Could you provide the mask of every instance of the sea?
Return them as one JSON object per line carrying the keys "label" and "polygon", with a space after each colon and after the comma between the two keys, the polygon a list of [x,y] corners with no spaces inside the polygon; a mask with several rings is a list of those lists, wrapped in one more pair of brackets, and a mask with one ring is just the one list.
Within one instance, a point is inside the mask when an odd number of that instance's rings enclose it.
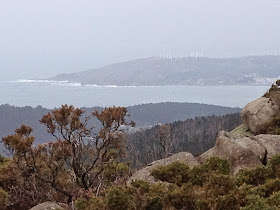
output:
{"label": "sea", "polygon": [[116,106],[130,106],[149,103],[172,102],[192,102],[225,106],[232,107],[242,107],[251,101],[263,95],[269,88],[269,86],[242,86],[238,85],[230,86],[186,86],[182,85],[176,86],[122,86],[108,85],[104,86],[100,85],[82,85],[78,83],[72,83],[65,81],[29,80],[19,80],[15,81],[8,81],[0,82],[0,104],[7,104],[21,107],[24,106],[33,106],[31,107],[41,106],[45,108],[55,108],[59,107],[63,104],[73,105],[76,107],[94,107],[99,106],[103,107]]}

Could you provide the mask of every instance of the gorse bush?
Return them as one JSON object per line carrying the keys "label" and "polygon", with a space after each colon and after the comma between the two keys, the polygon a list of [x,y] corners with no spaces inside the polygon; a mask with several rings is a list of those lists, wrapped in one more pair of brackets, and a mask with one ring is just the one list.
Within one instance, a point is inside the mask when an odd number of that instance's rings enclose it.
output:
{"label": "gorse bush", "polygon": [[106,208],[112,210],[118,210],[129,209],[133,209],[134,203],[133,201],[134,197],[127,188],[123,187],[115,187],[108,190],[108,194],[106,197]]}
{"label": "gorse bush", "polygon": [[0,187],[0,210],[5,209],[5,208],[8,204],[8,200],[9,202],[8,197],[8,193],[2,189]]}
{"label": "gorse bush", "polygon": [[153,170],[150,174],[159,180],[171,183],[174,183],[180,186],[184,183],[186,183],[190,182],[195,185],[200,185],[200,186],[207,181],[210,176],[210,174],[220,174],[229,175],[230,173],[230,167],[229,163],[225,160],[216,157],[212,157],[208,159],[207,159],[205,163],[202,165],[195,166],[192,170],[189,167],[186,163],[178,162],[173,162],[172,164],[164,166],[161,166]]}
{"label": "gorse bush", "polygon": [[245,207],[241,207],[241,210],[276,210],[278,209],[274,206],[269,205],[264,198],[261,197],[257,195],[250,195],[246,198],[248,199],[247,204]]}
{"label": "gorse bush", "polygon": [[229,175],[230,173],[230,167],[229,163],[225,160],[221,159],[217,157],[209,157],[204,164],[196,166],[190,171],[190,181],[192,184],[201,186],[207,181],[211,174],[220,174]]}
{"label": "gorse bush", "polygon": [[222,159],[217,157],[211,157],[206,160],[206,161],[202,166],[204,169],[209,171],[210,173],[214,173],[228,175],[230,174],[230,166],[227,160]]}
{"label": "gorse bush", "polygon": [[240,185],[245,184],[256,186],[260,185],[265,183],[265,181],[273,177],[273,172],[270,167],[263,167],[259,166],[253,169],[241,169],[236,176],[237,183],[240,187]]}
{"label": "gorse bush", "polygon": [[274,177],[276,178],[280,178],[280,155],[277,155],[273,157],[270,161],[268,165],[271,169]]}
{"label": "gorse bush", "polygon": [[114,162],[108,162],[104,168],[104,177],[107,182],[112,182],[116,180],[117,179],[121,179],[126,178],[130,175],[130,171],[131,171],[127,163],[123,163],[119,162],[120,163]]}
{"label": "gorse bush", "polygon": [[0,155],[0,167],[3,163],[4,165],[5,159],[5,158]]}
{"label": "gorse bush", "polygon": [[195,189],[192,185],[188,184],[184,184],[183,186],[179,188],[179,187],[171,191],[169,191],[165,197],[165,205],[170,208],[181,209],[194,209],[195,205],[195,192],[194,194]]}
{"label": "gorse bush", "polygon": [[105,206],[103,201],[102,198],[95,197],[91,197],[90,199],[81,198],[77,199],[75,203],[75,207],[80,210],[101,210],[105,209]]}
{"label": "gorse bush", "polygon": [[188,182],[190,178],[189,177],[190,169],[188,165],[184,163],[175,161],[177,162],[175,162],[166,166],[161,166],[158,168],[152,171],[151,175],[155,177],[155,178],[159,180],[177,184],[177,185],[181,185]]}
{"label": "gorse bush", "polygon": [[275,192],[267,199],[267,203],[271,206],[276,206],[279,210],[280,208],[280,191],[276,192]]}
{"label": "gorse bush", "polygon": [[161,210],[163,209],[163,205],[162,198],[160,197],[156,197],[149,199],[147,202],[146,207],[145,205],[145,210]]}

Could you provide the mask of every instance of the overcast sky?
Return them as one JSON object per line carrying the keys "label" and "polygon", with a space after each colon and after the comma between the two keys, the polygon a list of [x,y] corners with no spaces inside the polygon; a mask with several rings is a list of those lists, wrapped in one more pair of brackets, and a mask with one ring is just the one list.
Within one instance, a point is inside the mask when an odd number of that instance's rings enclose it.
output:
{"label": "overcast sky", "polygon": [[175,56],[187,55],[193,52],[199,52],[210,57],[227,57],[248,55],[253,54],[280,53],[280,0],[0,0],[0,64],[1,80],[21,79],[47,77],[60,73],[80,71],[116,62],[145,57],[156,56],[169,53]]}

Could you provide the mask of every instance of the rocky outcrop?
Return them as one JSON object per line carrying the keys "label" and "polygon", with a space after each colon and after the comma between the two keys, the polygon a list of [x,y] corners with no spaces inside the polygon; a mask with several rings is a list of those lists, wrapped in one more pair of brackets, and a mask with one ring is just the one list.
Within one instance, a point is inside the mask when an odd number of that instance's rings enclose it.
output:
{"label": "rocky outcrop", "polygon": [[274,156],[280,153],[280,135],[270,135],[266,134],[254,135],[249,131],[245,125],[242,125],[230,132],[221,131],[218,136],[216,142],[215,146],[206,152],[202,154],[196,158],[190,153],[186,152],[182,152],[174,155],[168,158],[163,159],[156,161],[152,163],[148,166],[134,173],[130,179],[129,183],[133,180],[143,180],[152,183],[156,182],[154,178],[150,174],[152,170],[159,166],[166,165],[170,164],[176,161],[186,162],[191,168],[196,165],[200,164],[210,157],[214,156],[222,158],[227,160],[230,164],[232,169],[231,173],[234,175],[237,174],[240,169],[245,168],[253,168],[259,166],[266,165],[269,160]]}
{"label": "rocky outcrop", "polygon": [[31,210],[63,210],[66,208],[63,208],[59,205],[53,202],[46,202],[39,204],[36,206],[30,209]]}
{"label": "rocky outcrop", "polygon": [[280,135],[274,135],[264,134],[270,129],[279,126],[280,118],[277,122],[275,119],[280,115],[280,88],[278,88],[280,81],[278,85],[273,85],[267,93],[262,97],[246,105],[242,110],[241,115],[243,123],[239,126],[230,132],[221,131],[217,137],[215,146],[195,159],[190,153],[184,153],[182,152],[165,159],[159,160],[154,162],[149,166],[135,173],[130,180],[137,179],[141,179],[150,182],[155,182],[154,178],[149,174],[153,169],[159,166],[169,164],[175,161],[182,161],[187,163],[190,167],[205,162],[209,157],[216,156],[228,160],[231,166],[233,176],[242,168],[253,168],[260,165],[266,165],[273,156],[280,154]]}
{"label": "rocky outcrop", "polygon": [[262,97],[258,99],[251,102],[245,106],[241,112],[241,117],[243,122],[249,129],[252,133],[256,135],[266,133],[268,127],[267,126],[268,122],[270,122],[279,111],[280,108],[278,104],[273,99],[264,97]]}
{"label": "rocky outcrop", "polygon": [[280,153],[280,135],[274,135],[262,134],[255,136],[251,135],[247,136],[248,132],[249,131],[245,131],[243,126],[233,132],[227,133],[229,132],[221,131],[218,135],[215,146],[206,152],[196,158],[202,163],[209,157],[216,156],[228,160],[231,165],[232,169],[232,174],[236,174],[240,169],[245,168],[251,168],[255,167],[259,165],[266,165],[269,160],[274,156]]}
{"label": "rocky outcrop", "polygon": [[232,169],[232,173],[235,174],[239,171],[240,168],[247,168],[254,167],[258,165],[262,165],[264,160],[266,156],[266,149],[263,147],[256,141],[248,137],[237,138],[237,139],[231,137],[229,133],[223,131],[220,132],[216,141],[216,146],[215,144],[213,155],[228,160],[231,165]]}
{"label": "rocky outcrop", "polygon": [[133,180],[143,180],[152,183],[157,181],[150,175],[151,171],[159,166],[166,165],[170,164],[176,161],[186,162],[191,168],[196,165],[200,164],[210,157],[214,156],[222,158],[228,160],[231,166],[233,175],[237,174],[240,169],[245,168],[253,168],[257,166],[266,165],[269,160],[274,156],[280,153],[280,135],[271,135],[263,134],[255,136],[249,131],[245,125],[242,125],[230,132],[221,131],[218,136],[216,142],[215,146],[206,152],[202,154],[196,158],[190,153],[186,152],[181,152],[170,157],[164,159],[158,160],[152,163],[146,167],[134,173],[130,179],[128,183],[129,183]]}
{"label": "rocky outcrop", "polygon": [[161,159],[153,162],[146,167],[140,170],[135,172],[130,178],[128,181],[128,184],[132,182],[130,181],[137,180],[143,180],[151,183],[155,183],[156,181],[153,176],[150,175],[151,171],[156,168],[163,165],[168,165],[176,161],[183,162],[187,163],[190,167],[191,168],[194,166],[199,164],[199,162],[197,160],[191,153],[187,152],[181,152],[176,154],[175,154],[167,158]]}
{"label": "rocky outcrop", "polygon": [[267,161],[268,161],[274,156],[278,154],[280,154],[280,135],[276,135],[260,134],[262,135],[258,135],[253,138],[255,140],[263,147],[266,149],[267,155]]}
{"label": "rocky outcrop", "polygon": [[204,153],[197,157],[197,160],[200,162],[198,163],[203,163],[210,157],[215,156],[215,147],[214,147],[210,149]]}

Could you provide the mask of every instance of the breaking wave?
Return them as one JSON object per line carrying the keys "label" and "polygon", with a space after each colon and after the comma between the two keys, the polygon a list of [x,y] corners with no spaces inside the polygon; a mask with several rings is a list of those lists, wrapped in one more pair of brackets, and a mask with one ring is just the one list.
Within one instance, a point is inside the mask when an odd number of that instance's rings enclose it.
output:
{"label": "breaking wave", "polygon": [[20,79],[21,80],[10,81],[13,83],[56,83],[61,84],[68,83],[68,81],[62,81],[46,80],[34,80]]}
{"label": "breaking wave", "polygon": [[143,86],[125,85],[106,85],[88,84],[83,84],[76,82],[63,81],[47,80],[33,80],[21,79],[19,80],[11,81],[11,83],[41,83],[54,85],[61,86],[78,87],[82,86],[85,87],[92,87],[109,88],[129,88],[146,87],[152,88],[155,87],[162,87],[160,86]]}

